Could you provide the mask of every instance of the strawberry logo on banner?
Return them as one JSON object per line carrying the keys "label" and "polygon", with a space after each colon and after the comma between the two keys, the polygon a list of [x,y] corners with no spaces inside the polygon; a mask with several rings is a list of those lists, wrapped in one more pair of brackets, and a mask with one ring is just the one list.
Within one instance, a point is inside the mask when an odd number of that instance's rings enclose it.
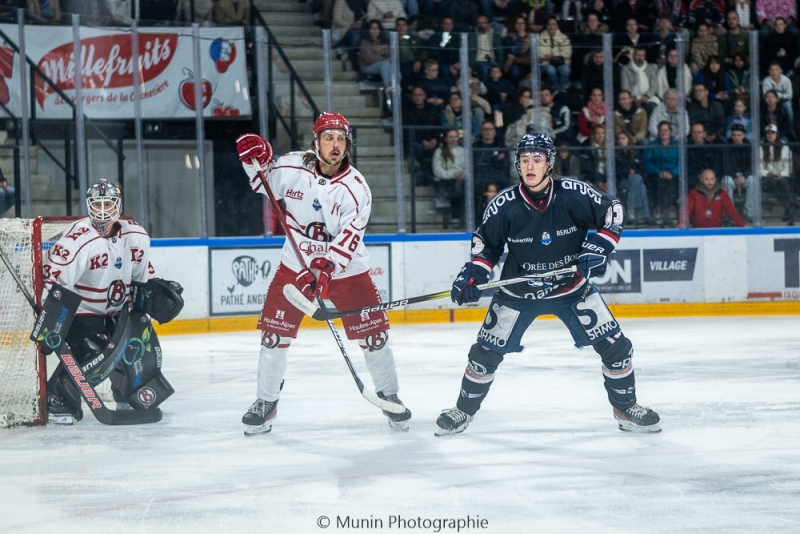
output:
{"label": "strawberry logo on banner", "polygon": [[[82,87],[92,89],[133,87],[133,73],[131,35],[126,33],[117,34],[81,39]],[[142,84],[152,80],[161,74],[170,64],[174,57],[178,43],[178,34],[139,34],[139,61]],[[74,47],[72,43],[65,43],[47,52],[38,62],[38,67],[63,90],[74,89],[74,66],[73,55]],[[35,78],[35,93],[37,102],[43,110],[45,101],[55,90],[37,74]]]}

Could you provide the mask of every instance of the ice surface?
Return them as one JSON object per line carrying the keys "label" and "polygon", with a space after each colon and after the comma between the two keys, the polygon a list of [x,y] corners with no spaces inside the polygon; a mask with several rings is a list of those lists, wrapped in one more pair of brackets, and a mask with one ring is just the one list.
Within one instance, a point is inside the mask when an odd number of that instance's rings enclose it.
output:
{"label": "ice surface", "polygon": [[[160,424],[137,427],[102,426],[90,415],[74,427],[17,428],[0,432],[0,532],[106,532],[169,533],[435,532],[434,526],[401,529],[389,519],[485,518],[487,527],[462,530],[469,533],[587,532],[800,532],[800,317],[739,317],[623,320],[624,331],[633,340],[639,401],[661,413],[663,433],[636,436],[618,431],[603,389],[599,358],[591,349],[575,350],[566,329],[557,321],[538,321],[524,337],[525,351],[506,358],[481,412],[463,435],[439,438],[433,435],[438,412],[455,404],[469,346],[477,334],[477,323],[393,327],[392,336],[401,384],[400,396],[414,413],[409,433],[392,433],[381,413],[359,395],[328,330],[303,330],[292,348],[278,417],[271,434],[245,439],[240,419],[254,399],[259,333],[163,337],[164,373],[177,391],[163,406],[165,417]],[[370,382],[360,349],[349,341],[348,350],[364,382]],[[364,519],[380,528],[353,529],[353,521]],[[320,515],[332,520],[327,530],[316,526]],[[349,517],[350,527],[336,526]]]}

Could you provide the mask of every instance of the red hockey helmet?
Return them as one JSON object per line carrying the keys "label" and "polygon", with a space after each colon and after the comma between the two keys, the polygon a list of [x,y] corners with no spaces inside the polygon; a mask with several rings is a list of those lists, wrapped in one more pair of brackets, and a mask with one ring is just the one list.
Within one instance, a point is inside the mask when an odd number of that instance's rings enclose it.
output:
{"label": "red hockey helmet", "polygon": [[312,129],[315,139],[318,138],[318,134],[325,130],[339,129],[344,131],[347,139],[352,139],[350,125],[347,119],[342,114],[334,112],[322,112],[315,122]]}

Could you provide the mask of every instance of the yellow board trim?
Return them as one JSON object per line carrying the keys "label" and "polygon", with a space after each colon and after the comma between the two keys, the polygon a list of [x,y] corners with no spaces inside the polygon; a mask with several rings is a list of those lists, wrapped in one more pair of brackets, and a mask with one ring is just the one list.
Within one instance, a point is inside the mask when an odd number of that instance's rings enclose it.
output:
{"label": "yellow board trim", "polygon": [[[800,301],[764,301],[760,302],[677,303],[639,304],[619,304],[608,306],[617,318],[689,317],[726,316],[800,315]],[[158,335],[177,335],[247,331],[256,330],[258,316],[243,316],[241,317],[226,317],[192,320],[177,320],[165,325],[154,324]],[[412,310],[387,312],[391,323],[396,324],[436,324],[456,322],[480,322],[485,318],[486,308],[460,308],[452,310]],[[326,328],[328,324],[305,317],[301,324],[301,328]],[[544,316],[539,319],[555,319],[555,316]],[[341,328],[341,321],[336,319],[335,324]]]}

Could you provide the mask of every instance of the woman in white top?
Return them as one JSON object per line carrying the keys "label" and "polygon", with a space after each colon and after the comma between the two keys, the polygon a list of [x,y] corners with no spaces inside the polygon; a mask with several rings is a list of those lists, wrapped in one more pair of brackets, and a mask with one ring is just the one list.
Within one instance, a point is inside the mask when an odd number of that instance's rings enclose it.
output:
{"label": "woman in white top", "polygon": [[792,163],[790,148],[780,139],[776,125],[769,124],[765,129],[765,142],[762,146],[762,154],[760,166],[761,183],[765,190],[776,197],[784,206],[783,222],[793,220],[793,209],[790,183]]}
{"label": "woman in white top", "polygon": [[464,148],[459,143],[458,129],[449,129],[444,131],[439,147],[434,150],[432,163],[434,176],[435,208],[449,208],[453,223],[459,223],[464,213],[464,183],[466,163],[466,156]]}

